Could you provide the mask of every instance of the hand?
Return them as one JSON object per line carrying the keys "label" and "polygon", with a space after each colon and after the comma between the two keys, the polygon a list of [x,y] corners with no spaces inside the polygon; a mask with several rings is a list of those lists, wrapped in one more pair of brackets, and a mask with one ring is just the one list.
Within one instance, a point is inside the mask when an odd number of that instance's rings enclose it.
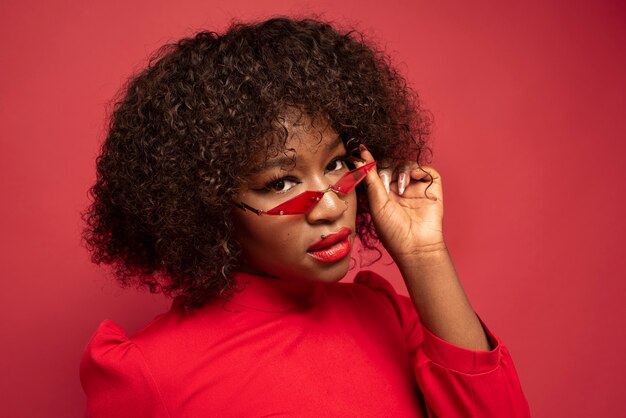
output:
{"label": "hand", "polygon": [[[404,162],[385,169],[381,167],[370,171],[365,179],[370,209],[377,233],[384,246],[397,264],[408,263],[423,254],[445,249],[442,224],[443,220],[443,205],[441,177],[432,167],[419,167],[416,162]],[[367,163],[374,161],[373,156],[365,147],[361,147],[361,158]]]}

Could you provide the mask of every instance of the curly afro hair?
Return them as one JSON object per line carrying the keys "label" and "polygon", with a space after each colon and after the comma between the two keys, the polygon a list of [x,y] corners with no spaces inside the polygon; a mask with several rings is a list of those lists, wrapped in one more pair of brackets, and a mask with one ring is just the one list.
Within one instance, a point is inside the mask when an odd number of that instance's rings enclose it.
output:
{"label": "curly afro hair", "polygon": [[[97,179],[89,191],[92,203],[82,215],[86,225],[82,236],[94,263],[111,265],[118,280],[123,286],[136,285],[172,296],[182,295],[187,307],[199,307],[216,295],[233,293],[231,274],[237,269],[240,253],[239,244],[233,239],[232,202],[254,159],[280,149],[288,135],[278,121],[288,108],[296,108],[312,118],[322,116],[339,133],[349,151],[354,151],[361,142],[381,161],[411,157],[420,163],[429,149],[426,144],[431,118],[421,107],[417,95],[392,65],[388,56],[365,42],[357,31],[340,31],[321,21],[275,18],[259,23],[233,25],[222,35],[212,32],[202,32],[161,48],[152,58],[147,68],[129,80],[113,109],[107,136],[96,161]],[[364,247],[374,250],[377,240],[364,193],[358,191],[357,233]]]}

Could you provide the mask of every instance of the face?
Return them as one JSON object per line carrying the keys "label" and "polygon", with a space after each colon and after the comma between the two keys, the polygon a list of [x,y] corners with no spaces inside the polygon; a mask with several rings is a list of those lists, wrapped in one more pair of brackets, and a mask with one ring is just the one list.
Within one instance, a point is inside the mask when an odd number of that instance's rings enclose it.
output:
{"label": "face", "polygon": [[[275,216],[261,215],[235,208],[233,210],[235,237],[241,245],[243,252],[241,270],[282,279],[295,280],[332,282],[340,280],[349,270],[351,249],[354,241],[357,203],[355,190],[344,196],[328,190],[308,214]],[[304,192],[324,190],[335,183],[350,170],[346,162],[346,149],[338,135],[325,121],[316,121],[312,124],[309,118],[286,117],[284,123],[288,136],[285,152],[266,160],[261,158],[246,182],[241,186],[237,200],[265,212]],[[322,235],[330,237],[322,241]]]}

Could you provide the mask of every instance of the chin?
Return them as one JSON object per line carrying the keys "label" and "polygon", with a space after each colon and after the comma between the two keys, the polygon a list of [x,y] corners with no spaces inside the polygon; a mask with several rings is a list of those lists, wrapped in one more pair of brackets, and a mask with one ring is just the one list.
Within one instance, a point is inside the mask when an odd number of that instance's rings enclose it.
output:
{"label": "chin", "polygon": [[332,283],[337,282],[343,279],[347,274],[349,270],[350,264],[350,256],[347,256],[345,259],[331,264],[322,264],[316,261],[317,267],[311,274],[310,280],[318,281],[328,283]]}
{"label": "chin", "polygon": [[274,259],[269,264],[267,259],[255,260],[251,260],[245,263],[243,270],[255,274],[273,277],[291,281],[332,283],[337,282],[344,278],[350,270],[351,258],[351,252],[347,256],[335,262],[328,263],[317,260],[308,255],[294,262],[293,257],[291,261],[283,260],[278,260]]}

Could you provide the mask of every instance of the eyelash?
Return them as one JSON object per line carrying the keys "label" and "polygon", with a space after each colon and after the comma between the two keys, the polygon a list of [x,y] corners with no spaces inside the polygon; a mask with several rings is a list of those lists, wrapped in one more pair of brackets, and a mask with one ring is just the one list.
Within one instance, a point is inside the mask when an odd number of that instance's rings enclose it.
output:
{"label": "eyelash", "polygon": [[[272,188],[280,181],[289,181],[293,182],[297,184],[301,184],[302,182],[290,176],[284,176],[274,175],[261,189],[257,190],[263,192],[286,193],[291,190],[291,188],[285,191],[277,191]],[[344,166],[350,170],[353,160],[350,156],[346,155],[342,155],[333,159],[328,165],[329,167],[339,161],[343,162]]]}

